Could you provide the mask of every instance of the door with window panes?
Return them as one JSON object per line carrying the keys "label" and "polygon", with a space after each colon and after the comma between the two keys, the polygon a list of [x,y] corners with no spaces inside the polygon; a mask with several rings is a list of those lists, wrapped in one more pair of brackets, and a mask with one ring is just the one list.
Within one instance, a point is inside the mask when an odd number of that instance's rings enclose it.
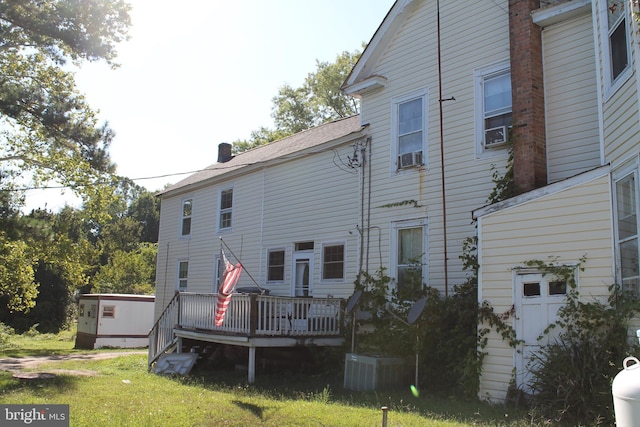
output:
{"label": "door with window panes", "polygon": [[566,302],[567,284],[563,281],[557,281],[548,275],[540,273],[520,274],[516,276],[515,285],[515,328],[517,337],[524,342],[518,346],[516,358],[516,382],[524,391],[529,391],[528,385],[531,379],[530,366],[531,356],[539,350],[541,345],[546,344],[557,335],[560,331],[556,328],[539,340],[547,326],[558,321],[558,311]]}

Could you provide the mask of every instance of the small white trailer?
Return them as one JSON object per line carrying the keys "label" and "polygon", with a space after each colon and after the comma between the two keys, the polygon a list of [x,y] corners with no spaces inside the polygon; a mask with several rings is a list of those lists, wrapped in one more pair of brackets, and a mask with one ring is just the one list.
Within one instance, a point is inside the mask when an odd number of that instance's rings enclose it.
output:
{"label": "small white trailer", "polygon": [[84,294],[79,296],[78,307],[78,322],[75,348],[95,349],[103,347],[126,348],[139,348],[148,346],[148,334],[153,324],[155,295],[105,294]]}

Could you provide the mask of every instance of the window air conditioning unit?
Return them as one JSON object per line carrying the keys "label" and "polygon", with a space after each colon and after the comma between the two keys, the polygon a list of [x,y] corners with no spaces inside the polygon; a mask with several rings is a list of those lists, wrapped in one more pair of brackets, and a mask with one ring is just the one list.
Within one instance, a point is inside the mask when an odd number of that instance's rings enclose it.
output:
{"label": "window air conditioning unit", "polygon": [[384,390],[404,387],[410,381],[409,377],[410,373],[404,358],[362,355],[347,352],[345,360],[344,387],[351,390],[358,391]]}
{"label": "window air conditioning unit", "polygon": [[400,169],[415,166],[419,166],[423,164],[422,159],[422,151],[413,152],[402,154],[398,156],[398,166]]}
{"label": "window air conditioning unit", "polygon": [[500,126],[485,130],[484,142],[485,148],[490,148],[502,145],[506,143],[507,137],[507,126]]}

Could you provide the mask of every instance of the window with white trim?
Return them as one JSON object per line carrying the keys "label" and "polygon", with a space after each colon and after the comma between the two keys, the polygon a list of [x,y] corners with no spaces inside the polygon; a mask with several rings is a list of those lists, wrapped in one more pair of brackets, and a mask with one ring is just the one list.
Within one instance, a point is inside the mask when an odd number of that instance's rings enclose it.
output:
{"label": "window with white trim", "polygon": [[393,171],[403,170],[405,169],[422,166],[426,164],[427,145],[427,105],[428,92],[426,89],[403,97],[394,98],[393,102],[392,121],[393,142],[392,147],[392,158]]}
{"label": "window with white trim", "polygon": [[512,121],[512,95],[510,69],[509,61],[477,69],[474,73],[475,86],[476,118],[476,154],[480,155],[491,150],[505,147],[508,139],[508,134]]}
{"label": "window with white trim", "polygon": [[233,189],[231,188],[229,189],[225,189],[220,191],[219,204],[219,222],[218,224],[219,230],[230,229],[232,226],[233,195]]}
{"label": "window with white trim", "polygon": [[102,310],[102,317],[105,318],[115,318],[116,310],[116,306],[114,305],[104,305]]}
{"label": "window with white trim", "polygon": [[413,289],[417,289],[423,286],[426,281],[426,272],[424,267],[426,264],[425,256],[426,252],[426,220],[412,220],[410,221],[401,221],[393,223],[393,240],[394,257],[393,261],[395,272],[396,283],[398,292],[405,292],[405,296],[411,295]]}
{"label": "window with white trim", "polygon": [[638,205],[637,170],[622,177],[615,182],[616,229],[616,241],[618,256],[618,264],[620,279],[624,291],[629,292],[638,298],[640,294],[639,286],[640,282],[638,240]]}
{"label": "window with white trim", "polygon": [[177,282],[176,286],[177,290],[182,291],[187,291],[188,280],[189,262],[186,260],[179,260],[178,263]]}
{"label": "window with white trim", "polygon": [[602,26],[606,32],[606,42],[604,46],[605,61],[609,63],[605,69],[606,83],[609,90],[613,90],[616,86],[630,74],[630,49],[627,25],[627,13],[625,5],[626,2],[622,0],[606,0],[601,2],[602,14],[607,16]]}
{"label": "window with white trim", "polygon": [[344,265],[345,267],[345,245],[343,243],[323,244],[322,261],[322,280],[342,280],[345,276]]}
{"label": "window with white trim", "polygon": [[214,258],[214,269],[213,288],[213,292],[216,293],[218,292],[221,280],[224,273],[224,266],[222,260],[221,255],[216,255]]}
{"label": "window with white trim", "polygon": [[181,236],[189,236],[191,233],[192,206],[193,204],[192,199],[187,199],[182,201],[182,206],[181,229]]}
{"label": "window with white trim", "polygon": [[267,260],[267,281],[272,282],[284,282],[285,256],[285,249],[273,249],[268,251]]}

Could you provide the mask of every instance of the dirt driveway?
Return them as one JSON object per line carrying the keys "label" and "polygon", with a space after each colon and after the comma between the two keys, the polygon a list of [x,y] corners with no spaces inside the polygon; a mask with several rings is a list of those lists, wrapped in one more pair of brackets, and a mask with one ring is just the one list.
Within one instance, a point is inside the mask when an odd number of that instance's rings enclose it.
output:
{"label": "dirt driveway", "polygon": [[129,351],[125,352],[107,352],[43,356],[12,358],[4,358],[0,359],[0,371],[14,372],[14,377],[27,379],[38,378],[45,378],[61,374],[83,376],[89,376],[96,375],[96,371],[83,370],[47,369],[46,372],[33,372],[32,370],[42,364],[55,362],[68,361],[80,361],[101,360],[136,354],[147,354],[147,351]]}

